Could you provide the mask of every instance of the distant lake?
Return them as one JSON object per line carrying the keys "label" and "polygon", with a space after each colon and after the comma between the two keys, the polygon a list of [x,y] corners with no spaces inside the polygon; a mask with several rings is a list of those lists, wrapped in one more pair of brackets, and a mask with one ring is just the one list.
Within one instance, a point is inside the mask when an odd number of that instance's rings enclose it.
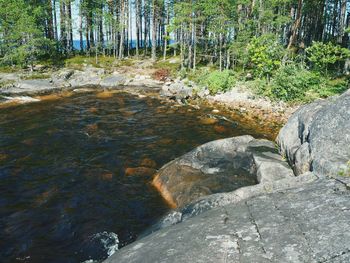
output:
{"label": "distant lake", "polygon": [[[80,40],[75,40],[74,39],[73,44],[74,49],[79,50],[80,50]],[[129,46],[132,48],[136,48],[136,40],[132,40],[129,42]],[[86,47],[86,42],[87,44],[86,40],[83,40],[83,46],[85,50]],[[173,40],[169,40],[170,44],[174,44],[176,42]],[[141,41],[141,46],[143,46],[144,42],[145,41]],[[108,44],[108,42],[105,42],[106,47]],[[151,41],[149,44],[149,48],[151,45]]]}

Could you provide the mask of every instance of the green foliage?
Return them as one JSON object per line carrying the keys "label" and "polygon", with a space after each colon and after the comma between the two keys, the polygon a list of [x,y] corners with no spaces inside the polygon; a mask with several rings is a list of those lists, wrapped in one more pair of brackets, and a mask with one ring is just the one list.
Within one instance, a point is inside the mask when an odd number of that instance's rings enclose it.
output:
{"label": "green foliage", "polygon": [[214,71],[204,76],[200,82],[201,85],[207,86],[211,94],[215,94],[219,92],[222,92],[227,91],[232,88],[235,84],[236,82],[236,78],[233,71],[227,70],[223,70],[225,71]]}
{"label": "green foliage", "polygon": [[341,93],[347,89],[347,81],[345,78],[331,79],[327,76],[323,76],[317,72],[308,70],[302,65],[292,63],[281,67],[277,70],[273,79],[269,84],[259,82],[257,86],[255,80],[255,89],[259,93],[267,96],[273,99],[282,100],[288,102],[308,102],[320,98],[324,98]]}
{"label": "green foliage", "polygon": [[267,90],[267,94],[272,97],[286,101],[291,101],[304,100],[305,92],[311,89],[315,89],[321,82],[320,76],[315,73],[309,71],[302,66],[294,64],[289,64],[278,69],[271,84]]}
{"label": "green foliage", "polygon": [[341,62],[350,57],[350,51],[337,45],[332,44],[331,42],[327,43],[317,42],[313,42],[312,46],[306,48],[307,58],[312,64],[315,69],[327,73],[331,66],[332,66],[339,62]]}
{"label": "green foliage", "polygon": [[281,44],[277,40],[276,42],[275,36],[269,35],[264,35],[260,37],[254,37],[250,42],[247,48],[248,50],[248,61],[250,65],[253,68],[255,77],[263,77],[270,78],[274,71],[280,67],[282,58],[284,54],[284,50]]}
{"label": "green foliage", "polygon": [[43,11],[40,6],[33,8],[24,1],[22,0],[14,1],[0,0],[0,35],[2,36],[2,40],[0,43],[0,50],[3,54],[0,64],[5,65],[12,65],[16,64],[22,66],[31,65],[35,62],[44,58],[48,58],[55,55],[56,43],[44,37],[41,30],[38,26],[38,22],[41,18]]}

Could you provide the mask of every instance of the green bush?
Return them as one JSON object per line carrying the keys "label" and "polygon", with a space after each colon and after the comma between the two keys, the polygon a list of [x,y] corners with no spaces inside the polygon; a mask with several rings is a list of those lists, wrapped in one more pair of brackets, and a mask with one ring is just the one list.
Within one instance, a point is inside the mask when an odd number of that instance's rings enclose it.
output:
{"label": "green bush", "polygon": [[317,74],[306,69],[302,66],[300,66],[293,64],[289,64],[278,69],[273,80],[271,84],[266,91],[267,95],[274,98],[286,101],[298,101],[305,100],[305,93],[309,90],[315,90],[323,81],[321,77]]}
{"label": "green bush", "polygon": [[311,46],[306,49],[307,58],[312,64],[312,65],[316,70],[327,73],[331,66],[335,65],[337,63],[341,62],[350,57],[350,52],[349,50],[338,45],[335,45],[330,42],[325,44],[321,42],[313,42],[312,46]]}
{"label": "green bush", "polygon": [[260,37],[254,37],[250,42],[248,46],[248,64],[253,67],[255,77],[260,77],[258,78],[266,77],[268,80],[276,69],[277,70],[281,66],[281,61],[284,55],[284,49],[282,45],[276,40],[274,36],[268,35],[264,35]]}
{"label": "green bush", "polygon": [[208,74],[201,79],[200,82],[201,85],[207,86],[211,94],[215,94],[219,92],[223,92],[228,90],[232,88],[235,84],[236,82],[236,78],[233,71],[227,70],[223,70],[225,71],[214,71]]}

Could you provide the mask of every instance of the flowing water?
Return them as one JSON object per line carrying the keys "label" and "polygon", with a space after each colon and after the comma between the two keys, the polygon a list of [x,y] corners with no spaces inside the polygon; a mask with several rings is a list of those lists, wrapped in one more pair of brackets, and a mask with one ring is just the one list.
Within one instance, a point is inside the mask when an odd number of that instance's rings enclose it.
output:
{"label": "flowing water", "polygon": [[143,231],[165,213],[168,209],[160,196],[150,185],[150,168],[144,169],[146,174],[133,174],[133,168],[143,166],[159,168],[166,163],[203,143],[216,139],[244,134],[256,135],[253,130],[244,129],[240,124],[223,119],[216,121],[206,118],[212,109],[196,109],[189,107],[177,107],[162,103],[156,99],[147,97],[143,98],[126,94],[118,94],[102,97],[91,93],[76,95],[56,101],[44,102],[0,109],[0,262],[82,262],[89,259],[101,260],[121,247],[131,242]]}

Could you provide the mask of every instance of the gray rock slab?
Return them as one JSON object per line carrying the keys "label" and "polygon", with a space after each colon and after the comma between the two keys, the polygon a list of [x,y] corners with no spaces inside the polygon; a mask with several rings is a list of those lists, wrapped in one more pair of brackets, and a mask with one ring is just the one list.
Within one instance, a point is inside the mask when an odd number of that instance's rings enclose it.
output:
{"label": "gray rock slab", "polygon": [[22,80],[16,83],[11,87],[5,88],[0,90],[1,93],[11,95],[29,95],[36,94],[45,93],[57,90],[61,89],[59,88],[61,87],[54,86],[51,81],[50,79],[41,79],[37,80]]}
{"label": "gray rock slab", "polygon": [[109,75],[101,80],[100,85],[103,88],[114,88],[119,87],[119,86],[124,84],[126,80],[125,76],[121,75]]}
{"label": "gray rock slab", "polygon": [[313,183],[307,183],[300,187],[254,197],[242,201],[235,204],[229,204],[223,207],[213,209],[176,225],[162,229],[123,248],[104,262],[110,263],[137,262],[180,262],[250,262],[348,262],[350,251],[350,234],[348,230],[350,226],[350,191],[340,182],[334,179],[320,179]]}

